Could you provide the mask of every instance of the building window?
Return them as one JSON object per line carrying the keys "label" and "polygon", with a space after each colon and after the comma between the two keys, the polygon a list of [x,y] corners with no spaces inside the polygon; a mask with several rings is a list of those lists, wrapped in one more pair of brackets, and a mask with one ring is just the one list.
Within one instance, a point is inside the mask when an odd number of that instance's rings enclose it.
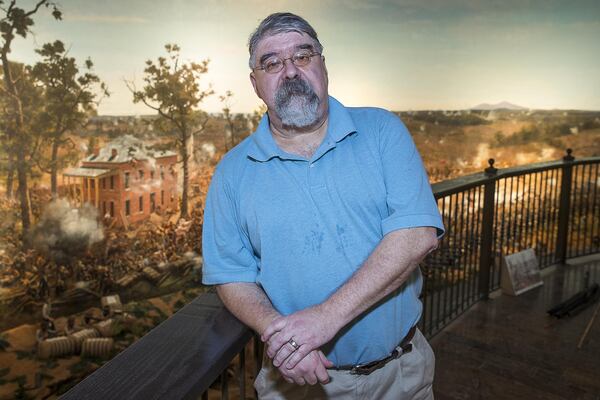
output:
{"label": "building window", "polygon": [[160,167],[160,179],[163,180],[164,180],[164,167],[162,164]]}
{"label": "building window", "polygon": [[114,203],[112,200],[110,203],[110,217],[114,217]]}
{"label": "building window", "polygon": [[154,212],[156,207],[155,197],[155,193],[151,193],[150,196],[150,212]]}
{"label": "building window", "polygon": [[170,165],[170,170],[171,176],[175,176],[175,164],[171,164],[173,165]]}
{"label": "building window", "polygon": [[152,170],[150,172],[150,179],[153,180],[154,180],[155,176],[155,172],[156,171]]}
{"label": "building window", "polygon": [[102,210],[103,218],[106,214],[106,201],[103,201],[102,206]]}
{"label": "building window", "polygon": [[101,185],[102,189],[106,189],[106,178],[101,178]]}
{"label": "building window", "polygon": [[161,190],[161,205],[164,205],[164,190]]}
{"label": "building window", "polygon": [[110,177],[110,189],[113,190],[114,188],[114,177],[112,174]]}
{"label": "building window", "polygon": [[144,176],[144,171],[142,170],[137,171],[139,172],[139,179],[142,180],[143,180]]}
{"label": "building window", "polygon": [[139,212],[143,212],[143,196],[140,196],[139,199]]}
{"label": "building window", "polygon": [[90,180],[91,188],[91,189],[95,189],[95,180],[93,179]]}
{"label": "building window", "polygon": [[84,189],[87,189],[88,184],[87,179],[88,178],[83,178],[83,183]]}
{"label": "building window", "polygon": [[125,203],[125,215],[128,216],[130,215],[130,200],[126,200]]}

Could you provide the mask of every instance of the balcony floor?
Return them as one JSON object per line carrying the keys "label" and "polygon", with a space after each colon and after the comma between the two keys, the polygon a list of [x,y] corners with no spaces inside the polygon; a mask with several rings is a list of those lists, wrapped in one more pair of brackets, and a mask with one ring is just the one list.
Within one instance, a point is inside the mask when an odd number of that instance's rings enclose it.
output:
{"label": "balcony floor", "polygon": [[575,316],[557,319],[545,313],[548,309],[573,295],[584,287],[586,272],[589,271],[589,283],[600,283],[600,257],[596,256],[569,262],[568,266],[551,267],[542,272],[544,285],[515,297],[497,292],[493,293],[490,300],[479,302],[431,340],[436,356],[436,369],[434,387],[436,400],[459,399],[570,399],[589,399],[600,400],[600,311],[597,316],[580,351],[577,346],[599,302],[598,301]]}

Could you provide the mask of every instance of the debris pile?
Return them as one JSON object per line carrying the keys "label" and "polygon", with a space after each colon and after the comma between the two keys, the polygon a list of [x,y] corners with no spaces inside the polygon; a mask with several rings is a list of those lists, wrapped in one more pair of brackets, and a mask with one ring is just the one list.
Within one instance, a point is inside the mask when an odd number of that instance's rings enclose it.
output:
{"label": "debris pile", "polygon": [[118,335],[135,320],[133,316],[125,312],[119,296],[115,295],[101,297],[102,316],[97,318],[88,313],[84,318],[84,327],[79,328],[75,324],[75,320],[71,317],[64,328],[62,334],[58,335],[54,325],[54,320],[51,316],[50,303],[45,303],[42,311],[43,321],[36,333],[36,337],[38,348],[37,354],[40,359],[47,359],[66,356],[77,355],[91,357],[110,358],[114,351],[114,337]]}
{"label": "debris pile", "polygon": [[[34,313],[49,299],[58,306],[97,300],[103,295],[137,289],[135,285],[141,281],[145,282],[141,287],[151,295],[154,289],[191,281],[199,283],[199,274],[190,274],[199,271],[202,261],[201,256],[202,202],[198,198],[191,208],[189,218],[179,218],[178,214],[154,215],[150,219],[126,229],[105,229],[102,234],[102,226],[90,222],[90,214],[65,211],[65,207],[48,207],[52,212],[53,218],[43,216],[34,230],[36,246],[25,250],[18,239],[11,234],[12,229],[3,229],[0,233],[2,244],[0,248],[0,304],[10,311],[11,315]],[[6,212],[13,207],[4,200],[0,205],[6,205]],[[4,327],[11,326],[4,321]],[[58,222],[64,225],[61,229]]]}

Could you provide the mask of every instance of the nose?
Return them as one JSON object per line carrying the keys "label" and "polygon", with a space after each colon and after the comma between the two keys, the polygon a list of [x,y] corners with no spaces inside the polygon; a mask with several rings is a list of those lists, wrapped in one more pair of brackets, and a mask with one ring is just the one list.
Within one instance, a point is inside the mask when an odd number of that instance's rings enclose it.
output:
{"label": "nose", "polygon": [[294,78],[299,75],[298,74],[298,67],[293,63],[291,59],[287,59],[283,61],[284,65],[284,69],[283,69],[285,77],[289,79]]}

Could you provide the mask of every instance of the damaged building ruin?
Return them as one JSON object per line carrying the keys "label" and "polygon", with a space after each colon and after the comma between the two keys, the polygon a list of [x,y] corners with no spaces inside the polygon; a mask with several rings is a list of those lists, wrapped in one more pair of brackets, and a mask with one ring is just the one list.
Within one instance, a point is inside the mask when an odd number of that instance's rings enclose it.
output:
{"label": "damaged building ruin", "polygon": [[80,167],[70,168],[64,171],[62,185],[66,196],[80,206],[87,202],[95,206],[105,221],[112,225],[125,226],[147,219],[151,213],[177,209],[178,204],[177,185],[176,153],[166,150],[158,151],[147,149],[142,141],[127,134],[110,142],[102,148],[93,149],[92,153],[83,160]]}

